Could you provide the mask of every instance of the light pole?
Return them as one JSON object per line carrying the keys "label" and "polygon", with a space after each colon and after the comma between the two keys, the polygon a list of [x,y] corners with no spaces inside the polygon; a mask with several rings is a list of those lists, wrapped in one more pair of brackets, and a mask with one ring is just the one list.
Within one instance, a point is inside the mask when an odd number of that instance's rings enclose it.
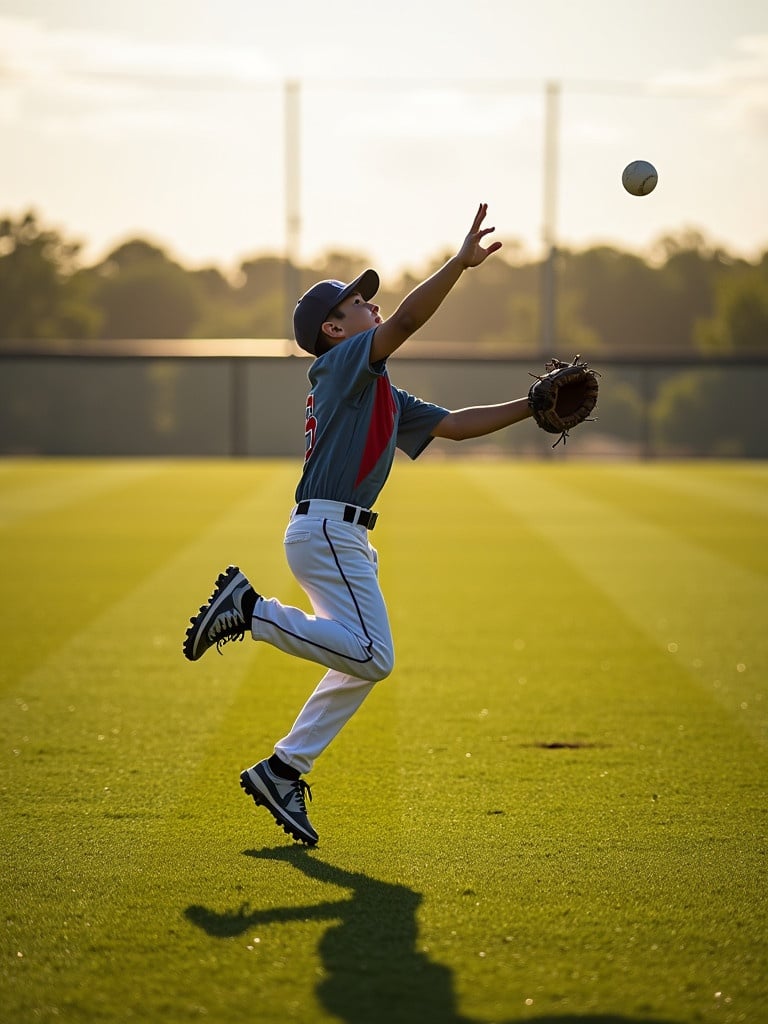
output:
{"label": "light pole", "polygon": [[557,339],[557,295],[556,262],[557,253],[556,236],[558,159],[560,83],[547,82],[545,92],[545,131],[544,164],[543,215],[542,238],[544,246],[541,279],[540,333],[539,340],[541,355],[547,357],[554,355]]}
{"label": "light pole", "polygon": [[293,309],[300,290],[298,265],[300,242],[301,219],[300,198],[300,83],[295,80],[287,80],[284,89],[284,122],[285,144],[284,154],[285,170],[285,255],[284,294],[285,319],[284,336],[288,339],[293,338]]}

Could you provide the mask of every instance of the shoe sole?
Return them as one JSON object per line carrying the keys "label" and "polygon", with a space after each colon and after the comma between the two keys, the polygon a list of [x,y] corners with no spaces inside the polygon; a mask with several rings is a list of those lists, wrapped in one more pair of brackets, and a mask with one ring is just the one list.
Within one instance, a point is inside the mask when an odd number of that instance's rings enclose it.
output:
{"label": "shoe sole", "polygon": [[194,646],[194,640],[204,632],[204,626],[211,610],[213,603],[219,599],[236,580],[241,574],[239,567],[232,565],[218,576],[213,593],[206,604],[200,607],[198,614],[190,619],[191,626],[186,630],[186,638],[183,644],[183,654],[190,661],[198,660],[213,644],[208,644],[199,653],[195,653]]}
{"label": "shoe sole", "polygon": [[282,827],[284,832],[296,841],[308,846],[315,846],[318,841],[307,836],[283,818],[279,814],[273,806],[253,784],[246,770],[240,774],[240,785],[246,794],[252,798],[257,806],[264,807],[272,816],[278,826]]}

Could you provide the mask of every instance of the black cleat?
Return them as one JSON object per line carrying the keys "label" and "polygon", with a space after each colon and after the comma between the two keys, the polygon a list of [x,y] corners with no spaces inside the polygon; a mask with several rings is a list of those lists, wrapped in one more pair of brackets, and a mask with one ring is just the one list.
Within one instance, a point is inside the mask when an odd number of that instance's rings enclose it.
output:
{"label": "black cleat", "polygon": [[201,607],[199,613],[191,619],[191,625],[187,630],[183,648],[184,656],[191,661],[197,660],[214,644],[220,654],[222,645],[234,640],[243,641],[246,629],[250,629],[254,606],[258,596],[245,576],[237,566],[229,566],[225,572],[219,575],[214,591],[207,604]]}
{"label": "black cleat", "polygon": [[305,793],[311,798],[310,786],[303,779],[293,780],[283,779],[275,775],[268,766],[267,760],[263,760],[240,774],[240,784],[246,793],[252,797],[257,805],[265,807],[273,816],[278,824],[295,840],[310,846],[316,845],[319,837],[308,819],[304,797]]}

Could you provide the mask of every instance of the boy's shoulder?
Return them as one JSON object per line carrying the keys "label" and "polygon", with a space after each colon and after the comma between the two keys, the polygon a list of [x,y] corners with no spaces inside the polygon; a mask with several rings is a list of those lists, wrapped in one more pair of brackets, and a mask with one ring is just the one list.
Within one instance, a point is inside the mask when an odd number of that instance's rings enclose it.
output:
{"label": "boy's shoulder", "polygon": [[375,327],[343,340],[315,359],[310,367],[308,375],[313,382],[341,374],[347,374],[366,371],[378,376],[383,372],[384,365],[377,363],[374,368],[370,363],[370,349]]}

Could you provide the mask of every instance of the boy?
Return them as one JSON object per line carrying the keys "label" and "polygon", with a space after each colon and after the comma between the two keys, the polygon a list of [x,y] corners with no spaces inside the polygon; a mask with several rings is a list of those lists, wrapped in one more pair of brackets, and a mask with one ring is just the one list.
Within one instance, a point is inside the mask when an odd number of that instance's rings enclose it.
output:
{"label": "boy", "polygon": [[286,652],[322,665],[327,671],[304,706],[287,736],[274,745],[274,753],[241,773],[241,787],[295,839],[313,847],[319,838],[307,815],[305,796],[312,794],[303,776],[361,704],[374,685],[392,671],[394,654],[387,612],[378,582],[377,554],[367,538],[378,517],[372,508],[389,474],[397,446],[415,460],[435,437],[459,440],[487,435],[531,416],[527,396],[507,403],[452,411],[420,400],[390,384],[386,360],[432,316],[466,269],[479,266],[502,246],[498,241],[484,247],[480,242],[495,229],[482,227],[488,206],[482,203],[458,253],[403,300],[394,314],[385,320],[372,300],[380,284],[376,272],[368,269],[350,284],[322,280],[297,301],[293,326],[298,344],[315,357],[308,374],[312,387],[306,403],[306,459],[283,542],[289,566],[311,602],[314,616],[257,593],[236,565],[220,574],[210,600],[191,621],[182,650],[192,662],[212,647],[243,639],[245,632]]}

